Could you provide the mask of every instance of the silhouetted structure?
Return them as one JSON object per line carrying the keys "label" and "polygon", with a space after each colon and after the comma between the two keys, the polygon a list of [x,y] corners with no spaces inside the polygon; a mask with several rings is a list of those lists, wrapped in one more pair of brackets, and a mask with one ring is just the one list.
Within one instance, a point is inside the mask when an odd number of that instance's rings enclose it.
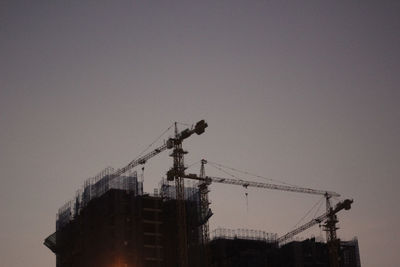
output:
{"label": "silhouetted structure", "polygon": [[[254,267],[330,267],[327,243],[316,242],[314,238],[301,241],[294,241],[286,244],[280,247],[268,240],[233,238],[215,238],[210,243],[212,259],[211,267],[245,267],[249,266]],[[358,241],[355,239],[351,241],[341,242],[339,251],[340,259],[340,267],[361,267],[360,263],[358,247]]]}
{"label": "silhouetted structure", "polygon": [[[176,187],[169,182],[162,180],[160,190],[155,190],[153,195],[143,194],[143,183],[139,181],[135,172],[125,176],[112,176],[115,171],[111,168],[107,168],[98,175],[86,181],[82,190],[78,191],[74,199],[60,208],[57,214],[56,232],[45,239],[44,244],[56,254],[56,267],[98,267],[123,266],[146,267],[179,267],[179,235],[177,218]],[[184,188],[185,202],[186,226],[189,266],[194,267],[301,267],[330,267],[327,243],[317,242],[313,238],[302,241],[295,241],[279,247],[276,234],[246,229],[231,230],[219,228],[213,231],[211,241],[204,248],[203,224],[207,221],[204,216],[199,188],[200,184]],[[339,243],[340,267],[360,267],[360,260],[357,239]]]}
{"label": "silhouetted structure", "polygon": [[359,250],[358,241],[355,237],[353,240],[349,241],[341,241],[340,244],[341,255],[340,259],[340,263],[342,267],[351,267],[355,266],[357,267],[361,267],[361,264]]}
{"label": "silhouetted structure", "polygon": [[[69,202],[60,209],[57,218],[56,227],[57,231],[46,239],[45,243],[56,255],[57,267],[78,267],[82,266],[89,267],[129,266],[144,267],[177,266],[177,253],[178,241],[177,237],[176,204],[173,198],[174,187],[164,183],[160,195],[156,190],[154,195],[143,194],[141,182],[137,181],[136,175],[121,177],[119,184],[114,181],[112,185],[108,180],[108,171],[92,182],[86,183],[82,193],[77,196],[74,201]],[[189,243],[190,266],[203,266],[199,247],[201,236],[199,232],[198,221],[199,196],[197,188],[185,188],[186,194],[187,223],[188,227],[187,232]]]}

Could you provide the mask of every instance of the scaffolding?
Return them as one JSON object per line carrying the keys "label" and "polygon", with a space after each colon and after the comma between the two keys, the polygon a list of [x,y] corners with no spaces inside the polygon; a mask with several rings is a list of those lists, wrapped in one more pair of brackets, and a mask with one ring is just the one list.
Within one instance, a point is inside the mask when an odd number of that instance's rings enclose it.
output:
{"label": "scaffolding", "polygon": [[[162,198],[168,200],[175,200],[176,198],[176,190],[175,183],[163,178],[159,184],[159,193]],[[185,184],[184,194],[185,200],[200,203],[200,195],[198,187],[198,182],[196,181],[185,180],[186,186]]]}
{"label": "scaffolding", "polygon": [[[354,258],[353,260],[356,266],[357,267],[361,267],[361,262],[360,258],[358,241],[357,237],[354,237],[352,240],[348,241],[340,241],[340,245],[342,249],[342,253],[342,257],[341,257],[344,262],[344,264],[348,264],[349,265],[352,261],[352,255]],[[342,248],[347,248],[354,248],[354,255],[353,255],[344,249]]]}
{"label": "scaffolding", "polygon": [[77,190],[74,199],[67,202],[58,210],[56,218],[56,231],[62,228],[77,216],[79,215],[81,210],[92,200],[101,196],[111,189],[119,189],[135,195],[143,195],[143,182],[139,181],[138,180],[136,171],[130,172],[126,175],[114,177],[115,170],[111,167],[107,167],[95,176],[87,179],[84,183],[82,189]]}
{"label": "scaffolding", "polygon": [[221,228],[217,228],[211,232],[211,238],[212,240],[221,239],[231,239],[229,240],[238,239],[251,240],[260,241],[264,241],[268,243],[275,243],[277,238],[277,234],[275,233],[271,233],[259,230],[247,229],[233,229]]}

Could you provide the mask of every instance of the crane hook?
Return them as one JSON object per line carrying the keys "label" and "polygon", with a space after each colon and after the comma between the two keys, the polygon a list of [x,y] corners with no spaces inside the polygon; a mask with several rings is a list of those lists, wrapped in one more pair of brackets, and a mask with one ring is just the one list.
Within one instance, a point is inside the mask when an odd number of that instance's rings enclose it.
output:
{"label": "crane hook", "polygon": [[246,204],[246,211],[248,214],[248,192],[245,192]]}

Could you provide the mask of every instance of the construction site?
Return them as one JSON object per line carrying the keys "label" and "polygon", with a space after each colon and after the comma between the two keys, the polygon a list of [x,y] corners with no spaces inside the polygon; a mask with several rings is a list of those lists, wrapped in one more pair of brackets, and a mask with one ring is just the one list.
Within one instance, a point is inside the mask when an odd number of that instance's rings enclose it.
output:
{"label": "construction site", "polygon": [[[125,166],[119,169],[107,168],[94,177],[87,179],[81,189],[77,191],[75,197],[60,208],[56,215],[56,231],[45,239],[44,244],[56,255],[56,267],[77,266],[110,267],[114,266],[147,267],[224,267],[243,267],[247,266],[262,267],[310,266],[327,267],[361,267],[357,238],[346,241],[338,239],[338,213],[351,208],[354,199],[345,199],[332,202],[341,195],[336,192],[282,184],[266,183],[244,179],[234,175],[230,175],[230,171],[241,171],[200,158],[200,170],[196,173],[189,173],[183,157],[188,152],[183,149],[183,141],[195,134],[202,135],[209,124],[202,120],[180,132],[175,122],[174,134],[159,146],[144,155],[140,155]],[[216,228],[210,231],[209,220],[213,216],[212,207],[208,195],[213,183],[224,184],[229,186],[252,187],[262,190],[274,190],[304,194],[320,195],[326,207],[325,212],[281,236],[275,233],[261,230]],[[161,178],[158,187],[151,193],[144,192],[144,165],[147,161],[166,150],[170,150],[173,161],[172,167],[166,171],[166,178]],[[295,240],[297,235],[318,224],[326,233],[326,239],[322,240],[312,237],[301,240]],[[231,177],[219,177],[206,175],[206,164],[212,164]]]}

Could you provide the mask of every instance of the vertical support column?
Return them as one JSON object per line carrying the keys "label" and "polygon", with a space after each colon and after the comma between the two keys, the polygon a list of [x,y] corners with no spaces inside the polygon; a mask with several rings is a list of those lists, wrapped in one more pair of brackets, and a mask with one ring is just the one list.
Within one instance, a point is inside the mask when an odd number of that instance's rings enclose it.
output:
{"label": "vertical support column", "polygon": [[325,195],[326,199],[326,207],[328,215],[328,219],[324,225],[324,231],[326,231],[327,242],[330,264],[331,267],[339,267],[338,248],[339,250],[339,240],[337,239],[336,230],[338,229],[336,225],[338,221],[336,215],[331,206],[330,200],[330,196],[327,194]]}
{"label": "vertical support column", "polygon": [[208,195],[209,191],[208,188],[209,182],[204,179],[206,178],[205,171],[205,165],[207,161],[203,159],[201,161],[200,178],[203,178],[202,182],[199,184],[200,200],[200,208],[202,224],[200,229],[201,233],[202,249],[203,249],[204,261],[205,266],[209,266],[209,259],[210,254],[208,250],[209,234],[209,227],[208,220],[210,216]]}
{"label": "vertical support column", "polygon": [[174,162],[173,168],[174,170],[174,176],[176,191],[177,212],[178,236],[179,245],[178,249],[179,263],[179,267],[188,267],[188,251],[187,234],[186,211],[185,203],[184,186],[184,178],[182,177],[185,169],[184,164],[184,154],[186,153],[182,148],[182,143],[179,139],[178,132],[177,123],[175,123],[175,136],[174,149],[172,154]]}

